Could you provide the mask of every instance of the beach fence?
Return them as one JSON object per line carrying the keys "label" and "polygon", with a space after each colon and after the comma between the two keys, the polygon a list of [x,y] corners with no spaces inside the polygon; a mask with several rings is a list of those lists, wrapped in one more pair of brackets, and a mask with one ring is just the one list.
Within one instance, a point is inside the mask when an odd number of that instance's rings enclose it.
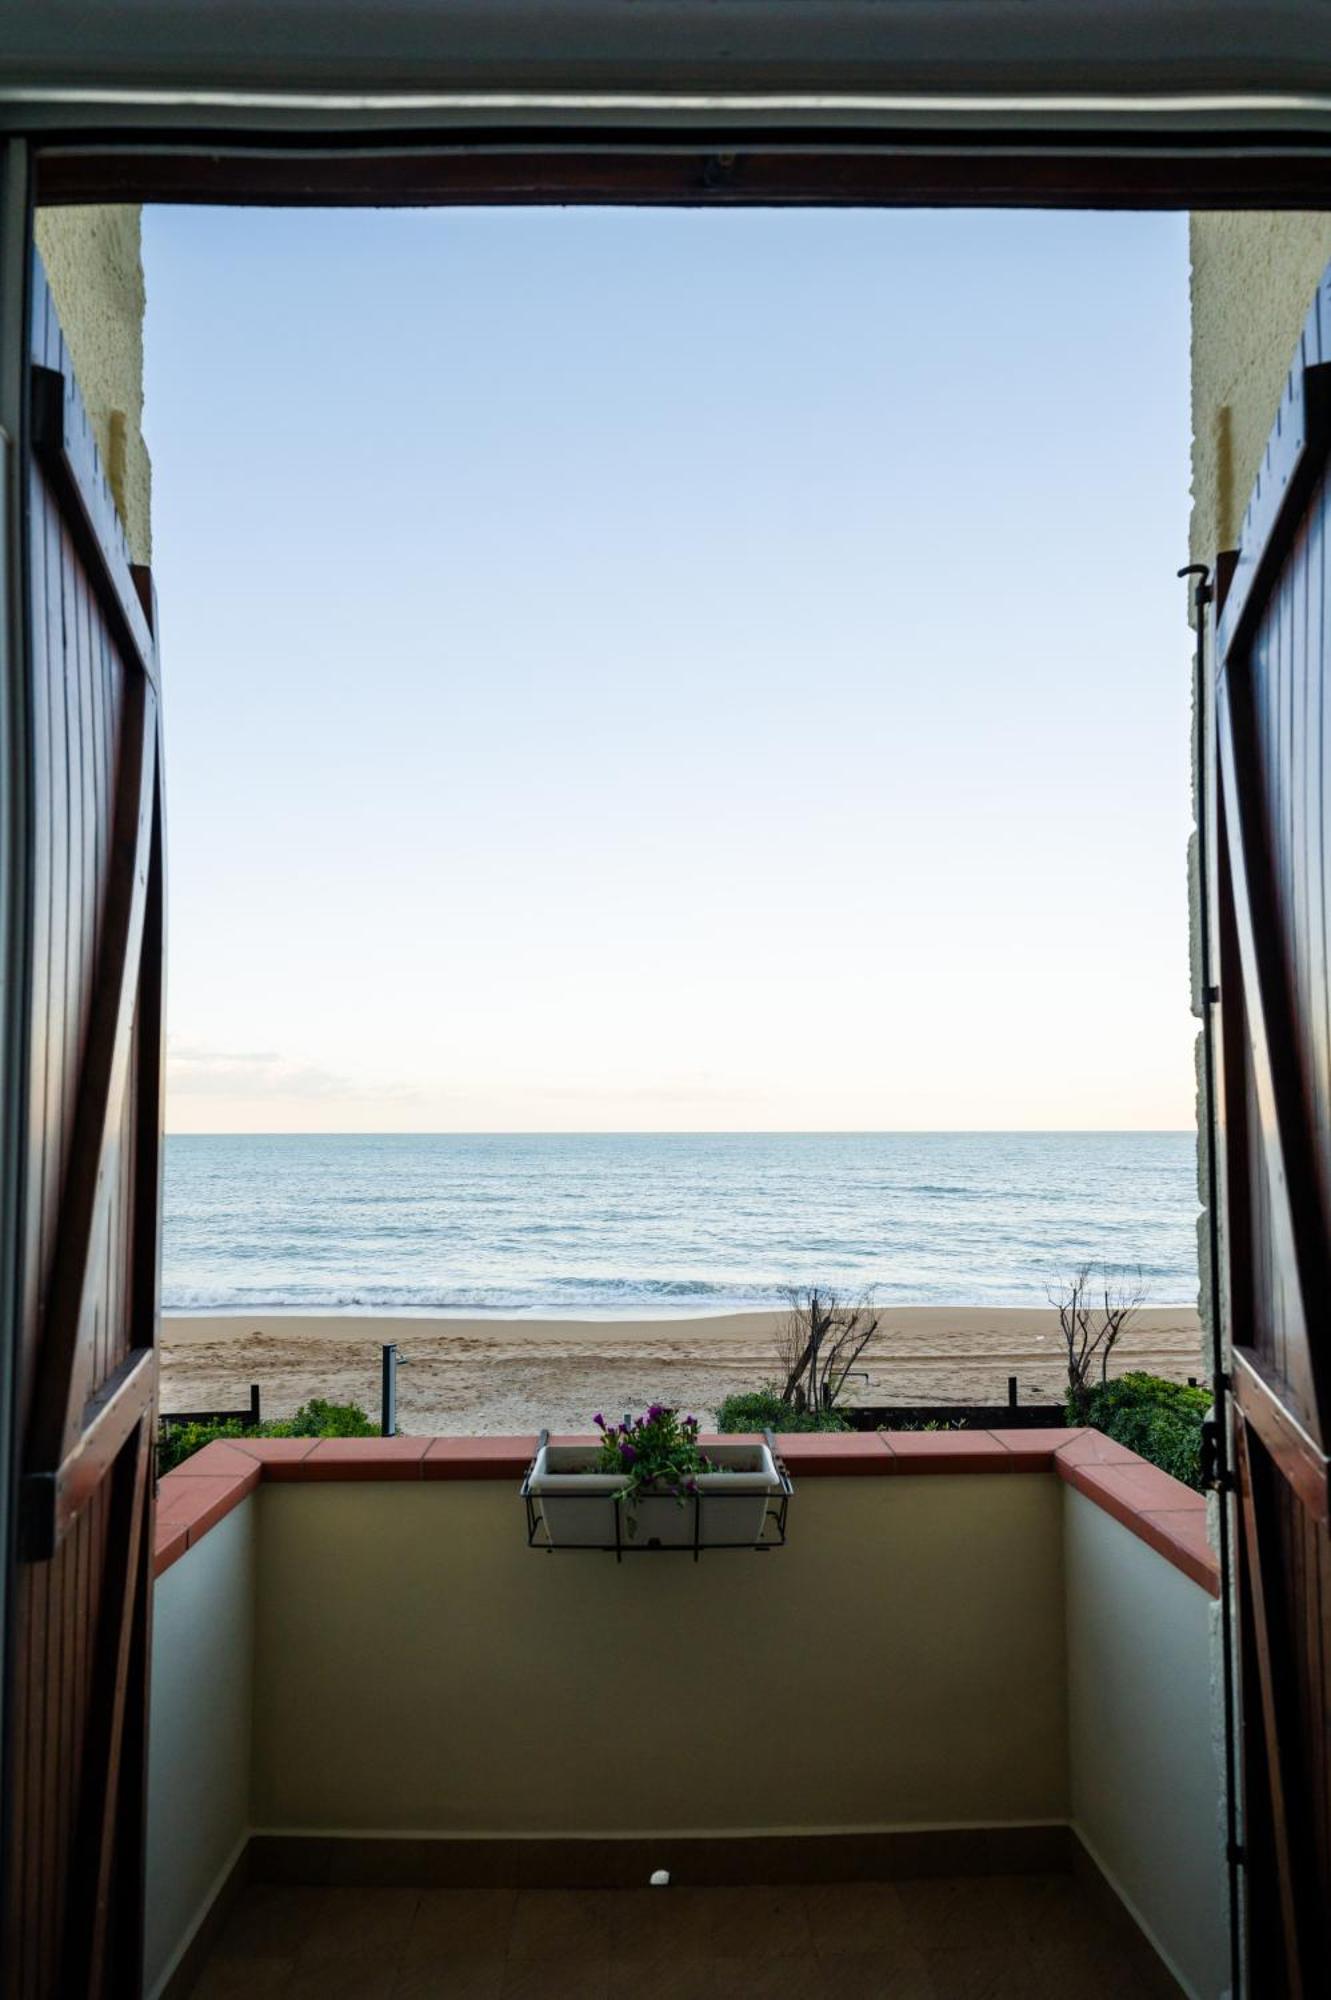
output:
{"label": "beach fence", "polygon": [[1065,1422],[1063,1396],[1043,1402],[1021,1402],[1019,1377],[1008,1376],[1006,1401],[989,1404],[958,1401],[941,1403],[847,1404],[840,1407],[854,1428],[863,1430],[930,1427],[1035,1429],[1061,1427]]}
{"label": "beach fence", "polygon": [[249,1404],[246,1408],[223,1410],[216,1409],[199,1411],[159,1413],[159,1431],[164,1434],[171,1428],[189,1425],[218,1425],[233,1423],[256,1427],[261,1421],[261,1396],[260,1385],[251,1383]]}

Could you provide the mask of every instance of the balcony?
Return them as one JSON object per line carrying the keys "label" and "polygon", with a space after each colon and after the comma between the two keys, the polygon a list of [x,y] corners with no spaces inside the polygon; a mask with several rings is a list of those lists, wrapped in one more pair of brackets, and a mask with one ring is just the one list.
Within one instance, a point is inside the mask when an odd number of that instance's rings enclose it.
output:
{"label": "balcony", "polygon": [[213,1445],[161,1482],[150,1752],[149,1991],[597,1995],[623,1983],[614,1967],[650,1965],[653,1993],[816,1994],[1221,1993],[1228,1982],[1219,1740],[1212,1688],[1217,1577],[1202,1499],[1095,1432],[1030,1431],[796,1437],[781,1442],[796,1487],[786,1548],[662,1560],[529,1550],[517,1487],[535,1439],[282,1440]]}

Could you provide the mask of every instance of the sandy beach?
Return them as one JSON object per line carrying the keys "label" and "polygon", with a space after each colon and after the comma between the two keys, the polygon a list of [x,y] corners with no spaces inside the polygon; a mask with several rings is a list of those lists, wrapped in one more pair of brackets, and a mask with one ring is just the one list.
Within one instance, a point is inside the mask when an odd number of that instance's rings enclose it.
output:
{"label": "sandy beach", "polygon": [[[743,1312],[708,1318],[552,1319],[261,1312],[165,1316],[163,1323],[163,1411],[244,1407],[251,1382],[260,1384],[264,1417],[286,1416],[311,1396],[358,1403],[378,1416],[381,1344],[395,1340],[405,1364],[399,1379],[399,1425],[405,1433],[504,1434],[538,1429],[585,1430],[593,1412],[668,1400],[709,1417],[725,1394],[761,1386],[773,1376],[776,1312]],[[884,1309],[882,1335],[850,1400],[871,1403],[1003,1402],[1009,1374],[1018,1376],[1022,1402],[1060,1401],[1066,1370],[1056,1315],[1051,1309],[932,1307]],[[1115,1351],[1113,1373],[1139,1368],[1180,1380],[1202,1373],[1199,1322],[1191,1307],[1144,1307]]]}

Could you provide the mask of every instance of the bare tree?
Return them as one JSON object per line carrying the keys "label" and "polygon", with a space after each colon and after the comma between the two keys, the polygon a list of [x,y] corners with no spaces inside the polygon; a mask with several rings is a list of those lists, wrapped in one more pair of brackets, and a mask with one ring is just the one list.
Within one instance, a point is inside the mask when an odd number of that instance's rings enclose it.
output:
{"label": "bare tree", "polygon": [[1098,1362],[1099,1382],[1106,1382],[1109,1359],[1114,1347],[1143,1302],[1145,1294],[1140,1267],[1132,1280],[1102,1271],[1098,1284],[1093,1284],[1091,1266],[1083,1262],[1069,1278],[1050,1285],[1046,1292],[1059,1317],[1060,1329],[1067,1353],[1069,1413],[1080,1421],[1084,1416]]}
{"label": "bare tree", "polygon": [[780,1400],[800,1411],[833,1409],[856,1362],[878,1335],[882,1321],[867,1297],[854,1303],[844,1302],[835,1290],[816,1287],[790,1293],[790,1310],[778,1328],[777,1359],[783,1383]]}

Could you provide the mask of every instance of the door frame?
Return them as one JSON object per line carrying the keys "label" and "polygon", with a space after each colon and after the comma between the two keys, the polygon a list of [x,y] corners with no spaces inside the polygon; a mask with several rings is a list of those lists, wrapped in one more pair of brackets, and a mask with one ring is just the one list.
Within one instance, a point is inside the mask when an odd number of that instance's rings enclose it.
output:
{"label": "door frame", "polygon": [[[8,806],[0,831],[0,1010],[13,991],[7,966],[23,962],[25,798],[15,784],[14,732],[22,727],[27,650],[20,473],[26,449],[26,278],[35,205],[100,201],[315,206],[582,204],[745,207],[820,206],[1331,210],[1331,99],[1311,101],[1300,123],[1249,111],[1240,126],[1219,106],[1123,106],[1094,126],[1073,99],[1041,108],[947,106],[935,100],[866,102],[728,97],[553,100],[510,96],[493,106],[442,96],[429,105],[367,107],[364,99],[227,99],[206,92],[129,94],[93,104],[0,90],[0,444],[6,457],[0,503],[0,770]],[[0,1017],[0,1464],[0,1547],[14,1551],[11,1413],[14,1334],[13,1209],[23,1067],[12,1058],[26,1037],[20,995],[17,1009]],[[1233,1618],[1233,1519],[1224,1506],[1222,1603]],[[1227,1310],[1215,1295],[1216,1380],[1225,1380]],[[1198,826],[1205,841],[1211,789],[1205,756],[1199,764]],[[1213,1177],[1210,1222],[1217,1236],[1221,1182]],[[1211,622],[1198,605],[1199,648]],[[1237,1952],[1238,1893],[1230,1897]],[[1222,1425],[1220,1473],[1229,1457]]]}
{"label": "door frame", "polygon": [[29,903],[25,843],[30,807],[27,789],[28,760],[21,750],[28,705],[27,540],[24,523],[29,264],[32,221],[29,149],[21,138],[0,141],[0,1555],[4,1559],[0,1596],[0,1856],[8,1853],[13,1799],[4,1760],[10,1739],[12,1592],[18,1537],[18,1453],[16,1399],[21,1283],[19,1267],[27,1079],[28,997],[26,981],[16,975],[28,962]]}

